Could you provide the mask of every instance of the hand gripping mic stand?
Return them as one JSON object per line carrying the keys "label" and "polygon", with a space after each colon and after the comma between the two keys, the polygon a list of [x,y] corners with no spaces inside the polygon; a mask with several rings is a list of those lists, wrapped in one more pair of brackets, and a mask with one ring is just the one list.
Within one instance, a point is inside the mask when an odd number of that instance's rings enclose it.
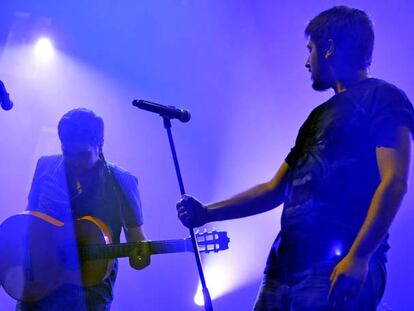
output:
{"label": "hand gripping mic stand", "polygon": [[[189,228],[190,235],[194,252],[195,257],[203,293],[205,310],[208,311],[213,311],[212,301],[206,283],[203,271],[200,255],[197,242],[194,231],[194,228]],[[171,130],[171,116],[160,114],[163,118],[164,127],[167,131],[167,133],[174,163],[176,173],[180,189],[181,195],[185,195],[185,191],[178,161],[174,143]]]}

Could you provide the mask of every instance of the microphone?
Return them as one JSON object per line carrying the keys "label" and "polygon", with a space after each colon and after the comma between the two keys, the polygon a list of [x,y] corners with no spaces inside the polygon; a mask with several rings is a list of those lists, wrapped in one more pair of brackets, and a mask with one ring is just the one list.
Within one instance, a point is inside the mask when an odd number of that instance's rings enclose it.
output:
{"label": "microphone", "polygon": [[7,92],[3,82],[0,79],[0,102],[2,109],[7,111],[13,108],[13,103],[10,99],[9,95]]}
{"label": "microphone", "polygon": [[150,111],[151,112],[158,113],[160,116],[172,119],[177,119],[184,123],[188,122],[190,120],[191,116],[190,112],[188,110],[182,109],[177,108],[173,106],[166,106],[144,100],[134,100],[132,104],[134,106],[144,110]]}

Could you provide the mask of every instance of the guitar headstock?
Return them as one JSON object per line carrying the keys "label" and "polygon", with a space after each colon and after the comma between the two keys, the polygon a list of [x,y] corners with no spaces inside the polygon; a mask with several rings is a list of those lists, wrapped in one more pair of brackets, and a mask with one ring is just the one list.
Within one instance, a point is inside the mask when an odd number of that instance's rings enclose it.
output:
{"label": "guitar headstock", "polygon": [[[227,232],[214,230],[209,232],[205,231],[201,233],[196,231],[195,235],[200,253],[205,253],[207,254],[212,252],[216,253],[228,249],[230,240],[227,235]],[[191,241],[188,237],[188,242],[191,243]]]}

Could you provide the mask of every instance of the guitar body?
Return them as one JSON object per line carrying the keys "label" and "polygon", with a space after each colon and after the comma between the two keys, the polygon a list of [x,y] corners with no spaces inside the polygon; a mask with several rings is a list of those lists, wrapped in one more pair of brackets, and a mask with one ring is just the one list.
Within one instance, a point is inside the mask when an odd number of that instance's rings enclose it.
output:
{"label": "guitar body", "polygon": [[13,216],[2,223],[0,227],[0,282],[7,293],[14,299],[27,302],[36,301],[45,297],[63,284],[68,283],[83,286],[89,286],[97,284],[110,273],[113,263],[113,259],[87,260],[80,260],[78,249],[79,245],[100,244],[107,244],[112,243],[111,237],[107,228],[102,222],[89,216],[77,220],[73,224],[65,224],[45,214],[31,211]]}
{"label": "guitar body", "polygon": [[[75,228],[75,234],[78,247],[86,247],[89,245],[109,245],[113,243],[111,232],[107,226],[100,220],[91,216],[86,216],[76,220],[74,224]],[[77,283],[78,285],[87,286],[92,286],[97,284],[107,277],[108,277],[112,270],[114,263],[114,258],[102,258],[100,259],[81,259],[80,262],[81,284]]]}

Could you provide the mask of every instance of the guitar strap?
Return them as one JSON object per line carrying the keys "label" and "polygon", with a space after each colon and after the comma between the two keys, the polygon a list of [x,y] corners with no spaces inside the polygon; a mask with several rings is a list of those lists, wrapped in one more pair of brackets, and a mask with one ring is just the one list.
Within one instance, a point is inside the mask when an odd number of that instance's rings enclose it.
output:
{"label": "guitar strap", "polygon": [[119,212],[121,224],[125,231],[126,225],[123,212],[123,200],[124,194],[123,194],[119,184],[116,179],[109,165],[108,165],[102,152],[101,152],[99,156],[99,157],[103,163],[105,176],[109,181],[115,194],[119,209]]}

